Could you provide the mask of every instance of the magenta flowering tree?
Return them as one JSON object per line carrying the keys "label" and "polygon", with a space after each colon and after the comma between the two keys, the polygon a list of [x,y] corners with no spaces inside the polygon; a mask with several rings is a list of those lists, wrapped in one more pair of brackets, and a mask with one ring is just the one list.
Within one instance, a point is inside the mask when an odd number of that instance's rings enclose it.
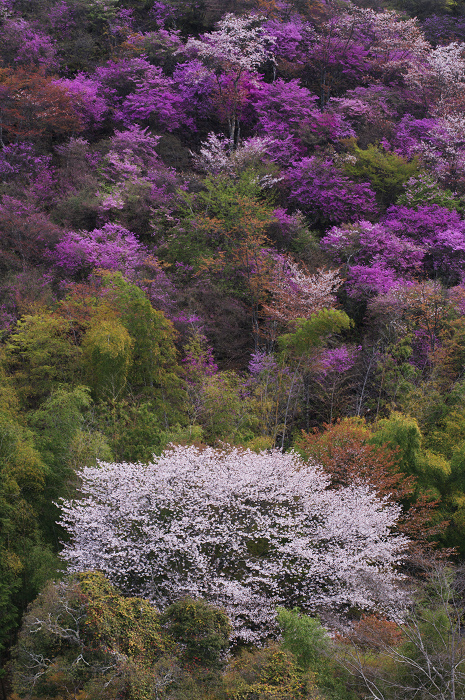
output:
{"label": "magenta flowering tree", "polygon": [[0,202],[0,229],[2,233],[0,240],[0,269],[5,272],[18,271],[25,271],[31,267],[43,265],[48,262],[48,252],[60,239],[62,235],[61,229],[51,221],[47,215],[39,211],[35,203],[25,202],[4,194]]}
{"label": "magenta flowering tree", "polygon": [[27,181],[49,169],[51,164],[51,157],[38,154],[33,144],[26,141],[15,143],[4,145],[0,152],[0,177],[3,182],[20,181]]}
{"label": "magenta flowering tree", "polygon": [[254,91],[254,109],[258,118],[258,129],[269,135],[282,136],[290,131],[296,135],[300,125],[304,120],[313,118],[318,110],[314,107],[318,97],[310,92],[307,88],[301,86],[297,79],[286,81],[279,78],[272,83],[259,83]]}
{"label": "magenta flowering tree", "polygon": [[307,53],[305,72],[307,82],[318,95],[320,100],[320,107],[324,108],[330,97],[340,95],[347,90],[364,81],[369,70],[368,49],[366,38],[367,20],[362,17],[341,13],[335,15],[322,25],[314,43]]}
{"label": "magenta flowering tree", "polygon": [[267,20],[264,24],[264,28],[274,39],[272,51],[279,70],[280,66],[285,69],[288,63],[304,65],[309,51],[317,39],[316,31],[312,25],[296,14],[287,21],[280,21],[274,18]]}
{"label": "magenta flowering tree", "polygon": [[354,369],[360,358],[361,347],[351,347],[343,345],[336,348],[327,348],[321,349],[318,356],[315,360],[315,365],[311,374],[309,383],[311,396],[312,408],[315,414],[322,420],[330,424],[338,417],[351,412],[353,400]]}
{"label": "magenta flowering tree", "polygon": [[165,75],[160,67],[151,66],[144,71],[144,75],[139,79],[135,80],[135,89],[124,100],[120,108],[115,114],[115,119],[122,121],[127,127],[136,121],[169,131],[173,131],[183,125],[187,125],[193,128],[194,124],[192,118],[187,115],[187,105],[184,96],[177,90],[174,80]]}
{"label": "magenta flowering tree", "polygon": [[276,140],[279,144],[276,150],[276,159],[281,163],[285,163],[285,156],[288,155],[288,163],[292,163],[307,152],[308,147],[321,146],[331,143],[337,142],[341,139],[355,137],[355,132],[342,114],[332,111],[321,111],[316,104],[318,98],[296,80],[285,81],[280,78],[270,84],[261,82],[253,89],[253,109],[256,115],[258,131]]}
{"label": "magenta flowering tree", "polygon": [[55,264],[70,273],[80,273],[97,268],[120,271],[127,275],[133,274],[136,267],[141,264],[146,254],[146,250],[137,240],[134,234],[118,224],[106,223],[101,228],[91,231],[67,232],[65,236],[57,245],[53,253]]}
{"label": "magenta flowering tree", "polygon": [[396,615],[402,602],[393,567],[399,562],[408,540],[392,533],[401,509],[376,496],[370,487],[360,483],[330,491],[328,479],[315,465],[302,462],[295,453],[267,452],[256,453],[225,446],[221,449],[174,446],[149,464],[101,464],[96,468],[86,468],[79,474],[82,499],[63,502],[61,523],[71,537],[61,553],[72,572],[98,568],[126,593],[147,597],[161,609],[184,595],[199,596],[226,609],[232,621],[236,639],[256,643],[275,632],[275,605],[298,606],[306,612],[326,609],[341,612],[349,607],[382,609]]}
{"label": "magenta flowering tree", "polygon": [[[345,264],[347,277],[346,288],[351,297],[369,297],[375,294],[384,294],[399,283],[399,275],[384,258],[385,252],[388,256],[390,249],[387,244],[391,243],[391,238],[385,229],[379,224],[372,224],[366,221],[356,223],[332,227],[322,239],[321,243],[324,250],[328,251],[336,262]],[[412,263],[418,262],[415,257],[419,257],[420,261],[424,254],[420,249],[409,251],[415,253]],[[405,250],[401,240],[395,239],[397,253]],[[394,253],[393,261],[403,263],[402,256],[398,259]]]}
{"label": "magenta flowering tree", "polygon": [[51,37],[39,31],[28,21],[18,18],[8,18],[3,23],[0,29],[0,54],[4,65],[15,66],[34,66],[48,72],[54,72],[58,66],[55,44]]}
{"label": "magenta flowering tree", "polygon": [[117,181],[125,177],[134,177],[140,175],[146,176],[151,170],[160,166],[160,161],[156,149],[161,137],[152,135],[147,128],[143,129],[135,124],[126,129],[115,131],[109,142],[110,148],[106,156],[105,163],[102,167],[108,178]]}
{"label": "magenta flowering tree", "polygon": [[348,290],[349,296],[362,299],[384,294],[396,290],[399,286],[408,284],[403,277],[394,270],[379,260],[375,260],[371,264],[359,265],[351,265],[348,270],[347,275],[347,281],[346,285]]}
{"label": "magenta flowering tree", "polygon": [[394,127],[394,132],[391,136],[390,141],[396,153],[406,158],[410,159],[417,155],[427,152],[431,149],[434,151],[440,144],[440,140],[435,134],[438,128],[438,122],[436,118],[428,117],[429,118],[416,119],[409,114],[405,114],[402,118]]}
{"label": "magenta flowering tree", "polygon": [[81,73],[70,79],[60,79],[53,82],[58,85],[65,88],[73,101],[73,107],[81,122],[87,129],[100,126],[109,112],[109,107],[105,99],[100,95],[99,84],[94,80]]}
{"label": "magenta flowering tree", "polygon": [[142,57],[135,57],[131,58],[124,58],[117,60],[111,60],[100,66],[95,70],[94,79],[98,82],[101,93],[114,108],[119,107],[124,99],[136,89],[138,82],[143,80],[147,71],[150,71],[153,67],[147,59]]}
{"label": "magenta flowering tree", "polygon": [[328,251],[336,262],[345,263],[347,271],[346,287],[350,295],[356,297],[370,297],[374,294],[384,294],[397,285],[403,278],[414,275],[422,270],[422,262],[425,255],[425,248],[402,236],[398,236],[381,224],[373,224],[368,221],[359,221],[358,223],[332,227],[322,239],[321,243],[324,249]]}
{"label": "magenta flowering tree", "polygon": [[357,360],[357,356],[361,348],[350,348],[346,346],[342,346],[337,348],[326,348],[320,351],[318,374],[322,377],[327,378],[331,373],[343,374],[352,368]]}
{"label": "magenta flowering tree", "polygon": [[428,41],[435,45],[442,44],[447,44],[451,41],[465,41],[465,21],[463,17],[455,17],[448,15],[444,15],[432,14],[422,21],[422,28]]}
{"label": "magenta flowering tree", "polygon": [[440,278],[449,286],[460,281],[465,273],[465,223],[456,211],[434,204],[412,207],[398,205],[389,207],[385,215],[376,224],[366,221],[332,227],[321,240],[322,247],[329,252],[334,260],[347,266],[347,282],[350,294],[356,296],[375,293],[383,294],[401,281],[412,281],[420,277]]}
{"label": "magenta flowering tree", "polygon": [[376,208],[375,195],[369,183],[354,183],[337,168],[330,158],[322,159],[313,156],[304,158],[290,167],[287,171],[287,179],[290,191],[289,197],[308,218],[313,225],[323,225],[329,223],[340,223],[375,214]]}
{"label": "magenta flowering tree", "polygon": [[377,261],[383,262],[386,267],[390,267],[402,273],[414,272],[419,269],[425,254],[425,248],[402,236],[397,236],[383,224],[377,223],[373,224],[362,220],[355,224],[351,224],[340,227],[332,227],[322,239],[322,244],[325,249],[332,252],[337,260],[351,265],[355,262],[359,264],[365,264]]}
{"label": "magenta flowering tree", "polygon": [[415,244],[424,248],[425,252],[423,267],[427,275],[433,277],[440,275],[447,284],[455,284],[461,278],[465,271],[465,222],[456,211],[436,204],[429,204],[415,207],[397,206],[389,207],[382,221],[383,225],[395,235],[401,234],[405,238],[412,240]]}
{"label": "magenta flowering tree", "polygon": [[207,119],[214,108],[214,98],[217,85],[214,73],[198,59],[192,59],[177,66],[173,73],[173,80],[179,93],[183,98],[186,110],[190,114],[195,118]]}
{"label": "magenta flowering tree", "polygon": [[179,9],[159,0],[155,0],[152,5],[149,11],[149,19],[155,23],[157,27],[162,28],[173,24],[180,13]]}

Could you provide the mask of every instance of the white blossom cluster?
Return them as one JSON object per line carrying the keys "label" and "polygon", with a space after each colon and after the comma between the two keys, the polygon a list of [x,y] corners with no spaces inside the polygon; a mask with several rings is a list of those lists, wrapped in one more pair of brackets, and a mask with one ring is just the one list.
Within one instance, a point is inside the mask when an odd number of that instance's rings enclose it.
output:
{"label": "white blossom cluster", "polygon": [[202,58],[209,59],[222,65],[226,64],[240,70],[254,71],[267,60],[273,60],[271,51],[276,39],[263,28],[263,16],[249,14],[240,17],[228,12],[218,23],[218,29],[211,33],[203,36],[201,40],[190,38],[186,45],[186,50],[192,49]]}
{"label": "white blossom cluster", "polygon": [[464,58],[465,50],[465,43],[461,42],[453,42],[445,46],[439,46],[430,52],[429,57],[429,69],[440,79],[445,82],[463,81],[465,78],[465,62]]}
{"label": "white blossom cluster", "polygon": [[436,144],[424,141],[419,142],[418,150],[423,160],[434,172],[440,181],[450,173],[451,167],[459,172],[463,171],[465,164],[465,116],[455,111],[447,113],[447,106],[444,106],[442,100],[438,100],[435,111],[438,115],[436,123],[430,130],[430,136],[435,140]]}
{"label": "white blossom cluster", "polygon": [[429,52],[426,61],[414,63],[410,66],[406,77],[408,84],[417,90],[422,90],[425,95],[425,101],[431,104],[433,114],[446,118],[457,109],[456,100],[460,104],[463,100],[463,94],[465,87],[465,42],[452,42],[446,46],[439,46]]}
{"label": "white blossom cluster", "polygon": [[195,167],[205,172],[215,174],[223,172],[233,176],[237,175],[242,170],[264,158],[273,139],[267,136],[263,137],[256,136],[242,141],[232,152],[230,148],[230,141],[226,137],[210,132],[206,140],[202,142],[199,154],[191,153]]}
{"label": "white blossom cluster", "polygon": [[286,257],[284,265],[275,267],[272,290],[273,299],[271,304],[264,306],[265,311],[277,320],[284,322],[294,321],[300,318],[309,318],[315,313],[325,308],[333,308],[335,301],[335,293],[342,283],[338,270],[320,270],[314,274],[309,274],[303,270],[290,258]]}
{"label": "white blossom cluster", "polygon": [[420,62],[424,62],[431,50],[431,46],[426,39],[416,18],[406,19],[394,10],[385,10],[380,12],[370,8],[361,8],[349,2],[347,6],[348,11],[338,18],[338,27],[348,37],[352,36],[355,28],[372,36],[372,42],[369,48],[369,54],[372,59],[376,59],[387,66],[406,66]]}
{"label": "white blossom cluster", "polygon": [[318,467],[302,462],[296,454],[276,451],[257,453],[225,446],[221,449],[174,446],[151,464],[102,464],[81,470],[82,499],[63,502],[61,523],[72,538],[62,551],[71,571],[100,570],[126,593],[147,597],[161,609],[184,595],[199,596],[226,609],[232,621],[237,638],[256,643],[273,632],[276,605],[297,606],[309,612],[324,608],[341,612],[349,606],[393,611],[401,606],[401,598],[394,569],[408,543],[404,537],[392,534],[400,509],[378,498],[366,485],[358,484],[338,490],[327,490],[328,479]]}

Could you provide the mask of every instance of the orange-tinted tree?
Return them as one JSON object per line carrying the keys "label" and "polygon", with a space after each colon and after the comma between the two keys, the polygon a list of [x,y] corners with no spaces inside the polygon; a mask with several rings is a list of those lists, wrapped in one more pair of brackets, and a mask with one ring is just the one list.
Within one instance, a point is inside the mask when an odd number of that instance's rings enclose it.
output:
{"label": "orange-tinted tree", "polygon": [[331,488],[340,488],[359,481],[369,484],[376,492],[378,496],[403,505],[404,513],[398,527],[418,544],[426,546],[429,538],[434,536],[443,525],[432,521],[435,517],[434,509],[437,503],[432,501],[428,496],[418,492],[416,478],[400,471],[399,465],[401,458],[398,449],[385,445],[372,444],[372,432],[362,418],[347,418],[330,425],[325,425],[323,431],[303,432],[296,445],[301,454],[321,465],[324,470],[331,478]]}
{"label": "orange-tinted tree", "polygon": [[38,71],[27,70],[23,68],[11,69],[0,69],[0,140],[28,139],[28,140],[56,138],[82,131],[83,126],[73,107],[73,102],[72,98],[66,89],[56,83],[53,77],[45,75]]}

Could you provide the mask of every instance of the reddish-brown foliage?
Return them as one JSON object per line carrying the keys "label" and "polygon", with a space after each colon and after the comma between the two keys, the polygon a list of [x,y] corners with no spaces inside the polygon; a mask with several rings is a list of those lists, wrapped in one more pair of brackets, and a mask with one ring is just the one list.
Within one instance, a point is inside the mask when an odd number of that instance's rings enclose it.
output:
{"label": "reddish-brown foliage", "polygon": [[403,505],[404,514],[399,522],[398,529],[411,538],[415,544],[428,547],[428,540],[443,530],[446,524],[434,522],[438,501],[433,501],[425,494],[418,493],[415,477],[406,475],[399,471],[398,451],[387,446],[380,447],[369,443],[371,432],[362,419],[346,419],[331,425],[324,425],[322,432],[316,431],[308,433],[303,432],[297,443],[298,450],[306,457],[318,463],[331,478],[331,488],[339,488],[360,481],[370,484],[379,496]]}
{"label": "reddish-brown foliage", "polygon": [[82,131],[82,124],[73,107],[73,100],[65,88],[55,83],[53,77],[48,77],[37,71],[28,71],[22,68],[0,70],[0,131],[11,140],[17,138],[30,140],[76,133]]}

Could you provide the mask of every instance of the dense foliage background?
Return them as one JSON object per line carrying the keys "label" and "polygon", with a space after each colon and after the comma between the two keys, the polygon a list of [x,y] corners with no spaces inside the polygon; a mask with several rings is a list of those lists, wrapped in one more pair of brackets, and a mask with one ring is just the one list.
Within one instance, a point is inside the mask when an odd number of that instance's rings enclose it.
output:
{"label": "dense foliage background", "polygon": [[[397,516],[394,530],[411,543],[400,574],[419,579],[418,555],[431,557],[432,545],[459,566],[465,555],[465,6],[461,0],[230,0],[0,0],[0,645],[2,694],[12,694],[12,654],[23,613],[40,592],[39,609],[79,597],[85,619],[95,602],[94,579],[64,579],[60,553],[67,539],[60,500],[78,497],[82,470],[98,462],[149,462],[170,444],[218,447],[222,443],[252,451],[295,448],[303,459],[324,469],[320,487],[341,493],[360,484]],[[106,668],[108,648],[125,658],[143,662],[134,672],[126,665],[112,697],[159,697],[176,683],[181,698],[209,692],[236,698],[343,697],[350,684],[318,652],[300,661],[291,640],[237,655],[225,671],[221,666],[230,633],[212,643],[219,655],[192,681],[192,658],[183,657],[186,641],[161,640],[159,656],[147,656],[143,631],[133,652],[119,646],[121,635],[107,630],[108,642],[95,642],[95,669]],[[40,697],[106,697],[95,675],[72,676],[73,654],[54,648],[57,626],[34,654],[57,653],[57,686],[41,685]],[[354,601],[348,620],[357,620],[367,649],[380,634],[387,644],[376,663],[387,671],[400,659],[385,652],[396,640],[395,622]],[[436,598],[437,622],[417,617],[431,638],[459,601],[457,575],[433,570],[436,583],[444,575],[451,592],[446,602]],[[296,625],[325,650],[321,628],[294,612]],[[430,677],[420,697],[442,697]],[[26,616],[22,636],[30,646],[32,618]],[[32,688],[18,679],[14,691],[21,697]],[[360,675],[361,664],[346,659],[345,668]],[[150,635],[161,624],[147,612]],[[157,663],[158,685],[147,681]],[[384,697],[396,697],[393,687],[383,686]],[[415,639],[402,658],[414,657]]]}

